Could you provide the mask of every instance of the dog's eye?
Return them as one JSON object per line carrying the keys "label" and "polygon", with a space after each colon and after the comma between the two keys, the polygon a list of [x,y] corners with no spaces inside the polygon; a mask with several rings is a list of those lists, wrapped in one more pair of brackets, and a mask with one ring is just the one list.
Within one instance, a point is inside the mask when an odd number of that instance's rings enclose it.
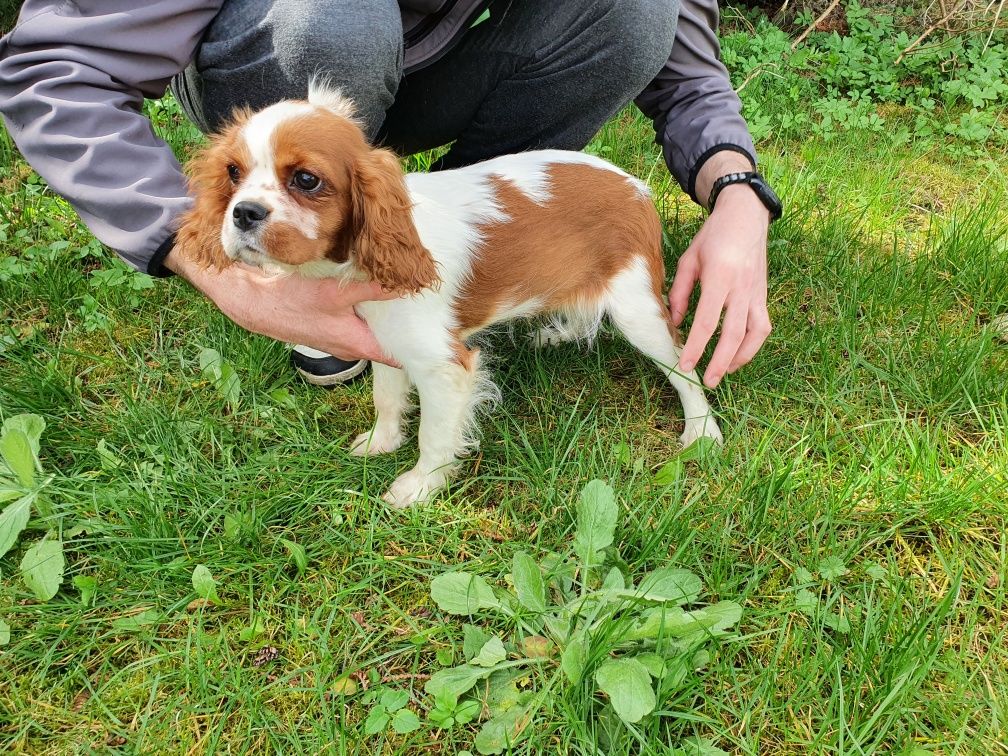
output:
{"label": "dog's eye", "polygon": [[227,167],[228,174],[231,181],[236,184],[240,181],[240,171],[238,167],[233,164],[229,164]]}
{"label": "dog's eye", "polygon": [[292,183],[295,187],[305,192],[313,192],[317,190],[321,187],[321,179],[317,176],[307,171],[299,170],[293,174]]}

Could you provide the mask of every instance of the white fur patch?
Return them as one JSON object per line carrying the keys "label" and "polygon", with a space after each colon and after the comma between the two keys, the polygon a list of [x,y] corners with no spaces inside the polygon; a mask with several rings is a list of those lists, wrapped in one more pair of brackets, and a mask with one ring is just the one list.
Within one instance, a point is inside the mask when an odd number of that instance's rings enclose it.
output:
{"label": "white fur patch", "polygon": [[497,323],[535,316],[543,311],[543,303],[539,298],[533,297],[522,301],[506,302],[501,303],[489,321],[488,326]]}
{"label": "white fur patch", "polygon": [[351,262],[340,263],[330,260],[317,260],[297,265],[293,265],[272,259],[265,253],[245,247],[230,255],[234,259],[239,259],[247,264],[259,267],[268,273],[275,275],[297,275],[310,279],[336,279],[344,282],[355,281],[367,281],[366,276]]}
{"label": "white fur patch", "polygon": [[308,97],[308,102],[312,105],[326,109],[338,116],[357,123],[357,112],[355,103],[325,76],[316,76],[309,82]]}
{"label": "white fur patch", "polygon": [[[538,150],[499,157],[459,170],[466,175],[487,177],[494,176],[511,182],[532,201],[541,205],[546,203],[551,197],[549,169],[554,165],[563,164],[577,164],[615,173],[625,178],[641,196],[650,197],[650,191],[646,184],[601,158],[586,153],[560,150]],[[448,170],[441,175],[453,172]]]}

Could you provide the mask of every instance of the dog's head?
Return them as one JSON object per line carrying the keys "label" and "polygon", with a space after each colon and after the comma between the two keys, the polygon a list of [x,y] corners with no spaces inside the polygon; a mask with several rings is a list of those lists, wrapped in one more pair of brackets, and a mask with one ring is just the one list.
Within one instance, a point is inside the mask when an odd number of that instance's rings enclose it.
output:
{"label": "dog's head", "polygon": [[196,203],[183,219],[175,242],[181,253],[204,264],[222,268],[237,260],[260,266],[296,271],[313,277],[328,276],[369,279],[394,292],[417,292],[438,282],[433,259],[421,243],[412,219],[412,207],[398,160],[390,151],[370,147],[354,117],[353,104],[331,87],[314,84],[306,101],[284,101],[255,113],[241,110],[192,162],[190,185]]}

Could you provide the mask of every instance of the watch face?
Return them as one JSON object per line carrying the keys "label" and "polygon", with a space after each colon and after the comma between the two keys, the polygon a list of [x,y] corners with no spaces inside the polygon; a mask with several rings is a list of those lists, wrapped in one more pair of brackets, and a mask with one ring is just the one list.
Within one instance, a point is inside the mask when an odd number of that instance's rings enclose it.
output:
{"label": "watch face", "polygon": [[757,175],[750,179],[750,185],[757,193],[760,198],[771,214],[771,219],[776,220],[781,216],[783,208],[781,200],[761,176]]}

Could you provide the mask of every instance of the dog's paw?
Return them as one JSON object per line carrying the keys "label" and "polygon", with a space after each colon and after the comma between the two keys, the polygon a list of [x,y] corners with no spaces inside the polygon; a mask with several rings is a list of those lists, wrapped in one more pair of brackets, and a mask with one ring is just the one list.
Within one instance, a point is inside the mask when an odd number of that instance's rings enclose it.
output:
{"label": "dog's paw", "polygon": [[440,487],[437,480],[414,469],[400,475],[392,484],[389,489],[382,497],[384,501],[394,508],[399,509],[404,509],[418,502],[428,499],[432,493]]}
{"label": "dog's paw", "polygon": [[390,453],[398,449],[404,443],[404,436],[400,430],[393,433],[382,433],[377,429],[367,432],[363,433],[356,437],[350,446],[350,455],[362,457]]}
{"label": "dog's paw", "polygon": [[713,416],[708,416],[701,418],[686,419],[684,432],[680,437],[680,441],[684,449],[689,446],[701,437],[709,438],[715,441],[719,446],[723,445],[723,437],[718,425]]}

